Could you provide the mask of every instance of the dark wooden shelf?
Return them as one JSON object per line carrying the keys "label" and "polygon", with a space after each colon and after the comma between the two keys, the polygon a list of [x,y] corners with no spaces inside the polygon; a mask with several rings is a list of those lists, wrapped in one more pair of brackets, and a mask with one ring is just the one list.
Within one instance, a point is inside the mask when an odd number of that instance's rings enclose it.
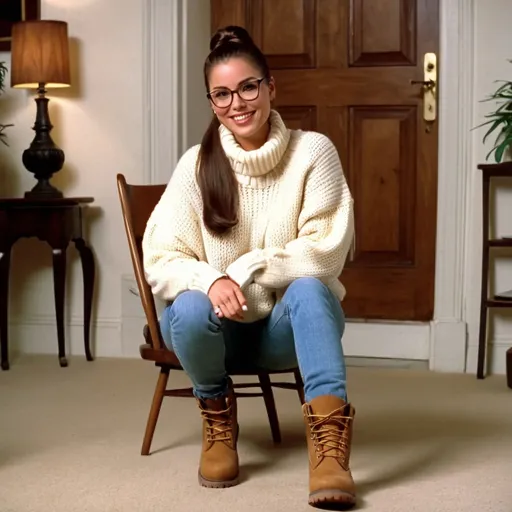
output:
{"label": "dark wooden shelf", "polygon": [[498,308],[512,308],[512,300],[497,300],[493,298],[494,299],[488,299],[487,302],[487,307]]}
{"label": "dark wooden shelf", "polygon": [[498,239],[491,239],[487,242],[490,247],[512,247],[512,238],[500,238]]}

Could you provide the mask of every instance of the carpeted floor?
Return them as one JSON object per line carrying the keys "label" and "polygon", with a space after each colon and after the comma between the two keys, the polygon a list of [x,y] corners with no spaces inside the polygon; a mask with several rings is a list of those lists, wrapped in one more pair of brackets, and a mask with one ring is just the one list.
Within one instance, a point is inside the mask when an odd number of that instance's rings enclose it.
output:
{"label": "carpeted floor", "polygon": [[[165,399],[151,454],[148,458],[139,455],[148,410],[158,371],[149,363],[138,360],[98,360],[89,364],[80,358],[71,359],[69,368],[60,369],[56,357],[23,357],[12,362],[11,371],[0,373],[0,512],[196,512],[255,511],[275,512],[315,510],[307,505],[307,456],[299,401],[294,391],[276,390],[276,398],[283,435],[283,445],[273,447],[261,398],[239,400],[241,435],[239,447],[244,483],[228,490],[209,490],[198,487],[196,474],[200,445],[200,419],[193,399]],[[449,375],[407,370],[349,368],[349,391],[356,413],[352,468],[359,490],[359,510],[386,512],[512,512],[512,390],[507,389],[504,377],[492,377],[478,382],[473,375]],[[184,374],[176,374],[173,383],[188,385]]]}

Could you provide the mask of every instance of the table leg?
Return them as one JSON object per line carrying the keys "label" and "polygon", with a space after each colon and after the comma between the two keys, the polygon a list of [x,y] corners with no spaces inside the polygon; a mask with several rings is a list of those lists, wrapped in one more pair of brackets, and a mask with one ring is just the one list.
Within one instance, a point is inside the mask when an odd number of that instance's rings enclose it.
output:
{"label": "table leg", "polygon": [[507,384],[510,389],[512,389],[512,347],[507,350],[506,355],[506,374]]}
{"label": "table leg", "polygon": [[59,362],[61,367],[66,367],[68,364],[66,357],[65,350],[64,316],[65,283],[66,279],[66,247],[63,248],[53,249],[53,262],[54,292],[57,324],[58,346]]}
{"label": "table leg", "polygon": [[84,297],[84,347],[87,361],[92,361],[93,359],[90,348],[90,328],[95,277],[95,263],[93,254],[91,249],[88,247],[83,239],[79,238],[74,241],[76,247],[79,252],[82,264]]}
{"label": "table leg", "polygon": [[0,253],[0,334],[1,356],[1,366],[2,370],[9,370],[8,347],[8,316],[9,276],[10,260],[11,246],[2,249]]}

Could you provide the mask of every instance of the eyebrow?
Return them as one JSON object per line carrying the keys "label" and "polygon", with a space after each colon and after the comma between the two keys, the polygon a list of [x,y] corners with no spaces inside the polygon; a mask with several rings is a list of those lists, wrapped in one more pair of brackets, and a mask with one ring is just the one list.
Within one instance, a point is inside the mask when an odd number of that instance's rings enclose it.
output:
{"label": "eyebrow", "polygon": [[[253,80],[258,80],[258,78],[254,76],[252,76],[240,81],[237,85],[237,87],[241,85],[246,82]],[[228,87],[224,86],[218,86],[211,89],[213,91],[219,89],[229,89]]]}

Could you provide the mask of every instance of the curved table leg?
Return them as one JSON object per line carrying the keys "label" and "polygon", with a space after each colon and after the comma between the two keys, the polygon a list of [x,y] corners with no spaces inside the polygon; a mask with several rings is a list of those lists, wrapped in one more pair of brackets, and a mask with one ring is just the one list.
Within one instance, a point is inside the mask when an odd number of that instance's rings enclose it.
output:
{"label": "curved table leg", "polygon": [[8,303],[10,256],[11,250],[11,246],[1,248],[0,253],[0,334],[1,356],[1,366],[2,370],[9,370],[8,347]]}
{"label": "curved table leg", "polygon": [[62,248],[53,248],[53,267],[54,289],[57,326],[59,362],[61,367],[67,367],[68,363],[66,358],[65,349],[64,315],[65,284],[66,280],[66,247]]}
{"label": "curved table leg", "polygon": [[93,359],[90,348],[90,326],[92,310],[92,303],[94,290],[95,270],[95,266],[94,257],[91,249],[88,247],[83,239],[79,238],[74,240],[75,245],[80,255],[82,265],[83,275],[84,299],[84,347],[87,361],[92,361]]}

